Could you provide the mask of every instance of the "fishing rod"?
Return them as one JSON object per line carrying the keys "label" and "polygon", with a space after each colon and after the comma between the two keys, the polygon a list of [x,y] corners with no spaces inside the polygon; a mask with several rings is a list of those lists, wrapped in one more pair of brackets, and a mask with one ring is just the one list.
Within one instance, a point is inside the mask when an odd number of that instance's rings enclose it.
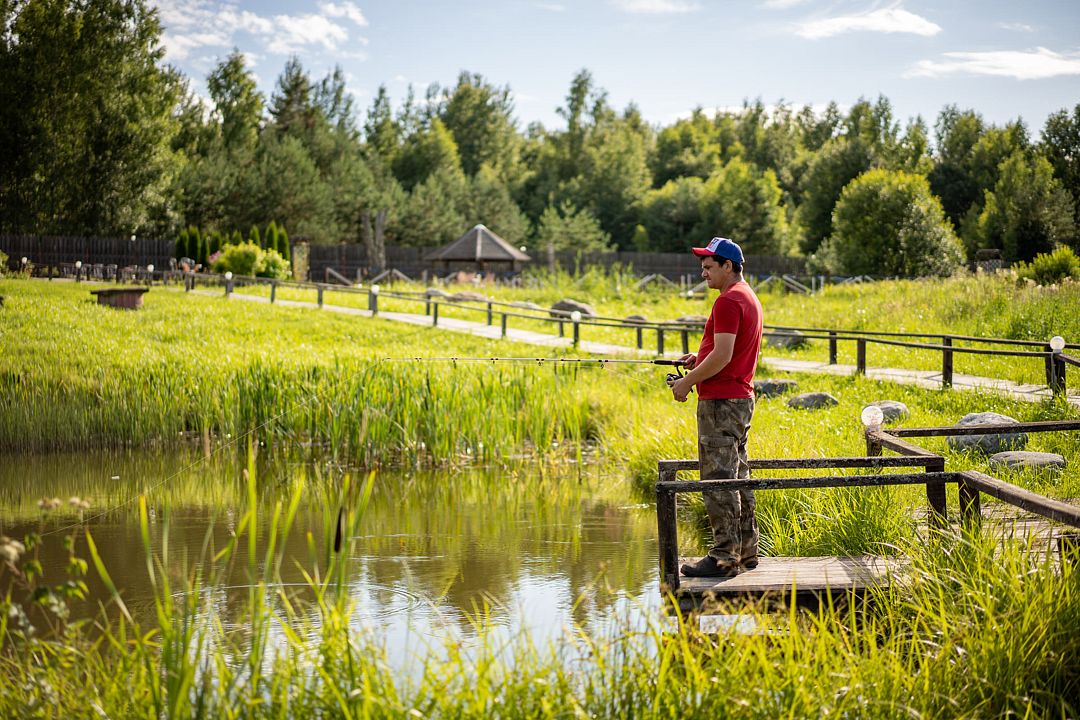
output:
{"label": "fishing rod", "polygon": [[534,362],[541,365],[548,362],[555,363],[573,363],[586,365],[593,364],[604,366],[608,364],[644,364],[675,367],[676,372],[667,374],[667,380],[676,380],[683,377],[682,368],[689,363],[682,360],[656,359],[652,360],[634,359],[598,358],[530,357],[401,357],[399,358],[383,358],[384,361],[405,362],[449,362],[454,363],[461,362],[484,363],[513,362]]}

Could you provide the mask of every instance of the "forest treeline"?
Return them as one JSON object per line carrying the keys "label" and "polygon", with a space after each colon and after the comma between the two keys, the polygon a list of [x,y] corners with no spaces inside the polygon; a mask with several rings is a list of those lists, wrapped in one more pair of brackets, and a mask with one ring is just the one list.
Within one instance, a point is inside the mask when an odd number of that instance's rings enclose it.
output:
{"label": "forest treeline", "polygon": [[1036,134],[1019,119],[1001,126],[986,122],[976,110],[946,106],[933,121],[897,119],[887,98],[863,99],[844,110],[834,102],[822,111],[752,101],[736,112],[695,112],[666,126],[649,124],[635,105],[616,109],[587,69],[571,77],[557,127],[518,123],[511,88],[465,71],[452,87],[431,86],[394,106],[384,85],[366,108],[357,106],[339,69],[315,79],[294,56],[285,64],[269,97],[263,95],[239,50],[222,59],[206,79],[208,100],[190,91],[190,80],[164,62],[159,20],[143,0],[103,0],[89,4],[58,0],[0,2],[0,144],[0,233],[176,236],[183,227],[227,234],[276,220],[294,237],[317,243],[359,242],[437,247],[479,222],[532,252],[547,249],[681,251],[718,233],[738,239],[748,253],[809,255],[823,269],[884,274],[945,273],[981,249],[998,249],[1006,260],[1027,260],[1061,246],[1078,248],[1080,196],[1080,104],[1052,114]]}

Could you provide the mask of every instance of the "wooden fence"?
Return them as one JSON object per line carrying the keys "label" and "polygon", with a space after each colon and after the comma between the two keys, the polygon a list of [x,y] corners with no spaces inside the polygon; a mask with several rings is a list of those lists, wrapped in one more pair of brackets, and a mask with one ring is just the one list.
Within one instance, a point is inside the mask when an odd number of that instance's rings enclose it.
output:
{"label": "wooden fence", "polygon": [[149,238],[88,237],[28,235],[0,235],[0,250],[7,254],[9,269],[17,270],[25,257],[29,263],[38,268],[53,267],[79,262],[87,266],[95,265],[125,267],[154,265],[163,269],[169,267],[169,261],[174,257],[175,245],[173,240]]}
{"label": "wooden fence", "polygon": [[[661,275],[673,281],[690,274],[696,280],[700,274],[700,262],[690,253],[650,253],[628,252],[593,253],[560,252],[556,254],[556,265],[566,270],[596,266],[609,268],[615,265],[630,266],[636,273]],[[363,245],[341,244],[336,246],[314,245],[310,247],[309,264],[311,278],[323,277],[326,268],[331,268],[346,277],[360,279],[369,267]],[[388,269],[396,269],[413,278],[420,278],[425,272],[430,276],[436,272],[436,264],[422,259],[431,248],[394,247],[389,245],[386,249],[386,264]],[[756,275],[806,274],[805,260],[783,256],[747,256],[746,269]],[[544,266],[543,258],[534,258],[531,266]],[[466,262],[461,268],[473,267]]]}

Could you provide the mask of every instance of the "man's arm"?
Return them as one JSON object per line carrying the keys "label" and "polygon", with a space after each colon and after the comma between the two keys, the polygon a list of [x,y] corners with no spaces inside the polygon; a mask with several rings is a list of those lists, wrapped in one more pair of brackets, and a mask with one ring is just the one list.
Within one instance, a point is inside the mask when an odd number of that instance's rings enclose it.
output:
{"label": "man's arm", "polygon": [[714,338],[714,349],[687,374],[672,385],[673,395],[678,402],[685,402],[692,387],[720,372],[730,361],[732,357],[735,339],[735,333],[715,333]]}

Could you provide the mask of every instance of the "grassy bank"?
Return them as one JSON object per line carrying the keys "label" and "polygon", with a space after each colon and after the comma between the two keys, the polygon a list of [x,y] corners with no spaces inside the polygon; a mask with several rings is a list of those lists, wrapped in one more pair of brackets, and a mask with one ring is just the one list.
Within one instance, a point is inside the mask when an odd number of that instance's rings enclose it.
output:
{"label": "grassy bank", "polygon": [[[0,449],[43,450],[169,443],[185,435],[213,437],[215,442],[253,431],[264,442],[321,443],[358,462],[490,459],[532,450],[542,454],[596,434],[583,399],[572,391],[577,371],[500,366],[496,369],[382,361],[384,357],[438,354],[444,342],[436,332],[303,309],[277,308],[167,292],[151,292],[141,312],[120,312],[93,304],[85,285],[11,281],[0,284],[7,299],[0,334]],[[493,343],[454,335],[455,352],[465,355],[495,355]],[[529,350],[500,344],[499,351],[527,354]]]}

